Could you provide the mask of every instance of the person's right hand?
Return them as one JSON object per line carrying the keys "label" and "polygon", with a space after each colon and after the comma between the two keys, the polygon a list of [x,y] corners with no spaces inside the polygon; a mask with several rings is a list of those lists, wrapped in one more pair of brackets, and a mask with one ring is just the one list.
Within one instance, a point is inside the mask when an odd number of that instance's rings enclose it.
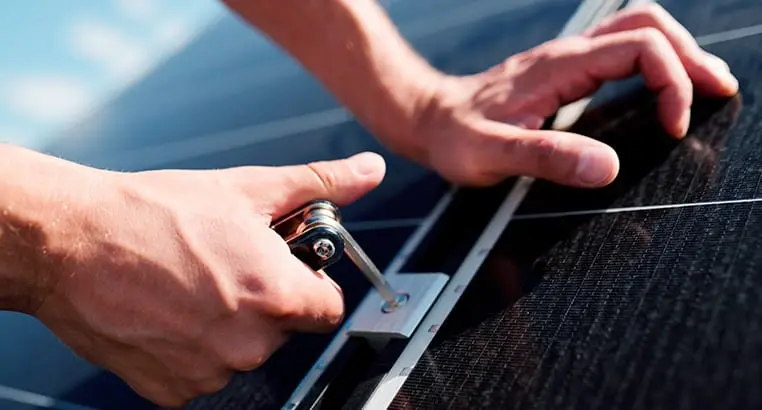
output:
{"label": "person's right hand", "polygon": [[640,74],[646,87],[656,93],[658,118],[668,133],[677,138],[684,138],[689,127],[694,92],[711,97],[728,98],[739,93],[739,84],[725,61],[702,49],[690,33],[661,6],[651,3],[617,11],[581,35],[554,39],[512,56],[482,72],[464,76],[436,75],[434,80],[420,81],[431,89],[420,93],[419,108],[398,129],[412,132],[378,132],[379,136],[390,148],[435,170],[447,180],[461,185],[490,186],[510,177],[524,175],[578,188],[598,188],[612,183],[619,171],[619,158],[614,149],[604,143],[574,132],[541,129],[542,124],[563,106],[590,96],[606,82],[620,80]]}
{"label": "person's right hand", "polygon": [[209,171],[155,171],[127,174],[87,170],[99,174],[97,181],[66,189],[69,198],[58,220],[47,229],[46,252],[56,262],[54,287],[36,299],[44,301],[31,312],[80,356],[117,374],[141,395],[162,406],[179,406],[199,395],[214,393],[225,386],[234,372],[257,368],[294,332],[324,332],[335,328],[343,318],[344,308],[340,288],[324,274],[313,271],[292,255],[286,243],[269,227],[273,220],[313,199],[328,199],[340,205],[352,202],[380,184],[386,169],[382,158],[374,154],[363,154],[343,160],[284,167],[246,167]]}

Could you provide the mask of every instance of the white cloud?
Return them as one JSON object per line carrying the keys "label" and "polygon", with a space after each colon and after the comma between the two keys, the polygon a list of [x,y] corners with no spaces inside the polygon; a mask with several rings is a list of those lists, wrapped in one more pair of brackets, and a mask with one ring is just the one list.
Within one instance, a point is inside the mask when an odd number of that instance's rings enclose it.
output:
{"label": "white cloud", "polygon": [[102,22],[89,20],[81,20],[71,26],[70,35],[70,43],[74,52],[85,58],[100,64],[120,83],[130,82],[141,75],[150,65],[150,50],[138,42],[130,38],[121,31]]}
{"label": "white cloud", "polygon": [[61,123],[75,121],[90,108],[93,102],[93,97],[89,89],[83,84],[76,80],[62,76],[48,75],[17,77],[6,87],[5,94],[9,108],[21,116],[38,121]]}
{"label": "white cloud", "polygon": [[158,11],[157,8],[157,4],[156,0],[117,0],[117,6],[119,10],[129,17],[142,22],[150,20],[156,17]]}

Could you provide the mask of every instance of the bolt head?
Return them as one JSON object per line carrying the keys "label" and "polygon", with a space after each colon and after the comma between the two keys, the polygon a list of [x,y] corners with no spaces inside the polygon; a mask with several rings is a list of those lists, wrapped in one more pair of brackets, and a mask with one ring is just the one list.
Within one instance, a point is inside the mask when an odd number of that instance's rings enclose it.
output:
{"label": "bolt head", "polygon": [[321,258],[322,260],[326,260],[330,258],[334,255],[336,251],[335,246],[333,242],[327,239],[318,239],[313,246],[313,250],[317,256]]}

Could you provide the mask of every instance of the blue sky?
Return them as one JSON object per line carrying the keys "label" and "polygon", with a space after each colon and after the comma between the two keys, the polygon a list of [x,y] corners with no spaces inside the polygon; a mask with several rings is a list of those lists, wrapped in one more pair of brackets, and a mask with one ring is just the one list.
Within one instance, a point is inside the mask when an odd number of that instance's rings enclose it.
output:
{"label": "blue sky", "polygon": [[115,93],[140,77],[159,60],[181,47],[200,29],[222,13],[227,12],[217,0],[2,0],[0,11],[0,141],[35,147],[82,116]]}

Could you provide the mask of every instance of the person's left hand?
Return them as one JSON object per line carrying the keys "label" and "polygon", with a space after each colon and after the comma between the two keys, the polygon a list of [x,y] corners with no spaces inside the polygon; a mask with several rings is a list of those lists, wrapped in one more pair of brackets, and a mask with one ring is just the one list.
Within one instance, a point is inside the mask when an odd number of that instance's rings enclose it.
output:
{"label": "person's left hand", "polygon": [[714,96],[731,96],[738,92],[738,84],[725,62],[701,49],[687,30],[658,5],[648,5],[617,13],[582,35],[550,41],[528,51],[511,56],[501,64],[481,73],[463,77],[443,76],[415,123],[415,135],[385,142],[397,151],[433,168],[449,181],[464,185],[491,185],[509,176],[526,175],[576,187],[602,187],[615,179],[619,168],[617,155],[609,146],[582,135],[565,132],[538,129],[546,119],[562,106],[591,94],[605,81],[624,78],[640,72],[649,88],[658,93],[659,118],[670,135],[683,137],[688,129],[694,87],[703,94]]}

